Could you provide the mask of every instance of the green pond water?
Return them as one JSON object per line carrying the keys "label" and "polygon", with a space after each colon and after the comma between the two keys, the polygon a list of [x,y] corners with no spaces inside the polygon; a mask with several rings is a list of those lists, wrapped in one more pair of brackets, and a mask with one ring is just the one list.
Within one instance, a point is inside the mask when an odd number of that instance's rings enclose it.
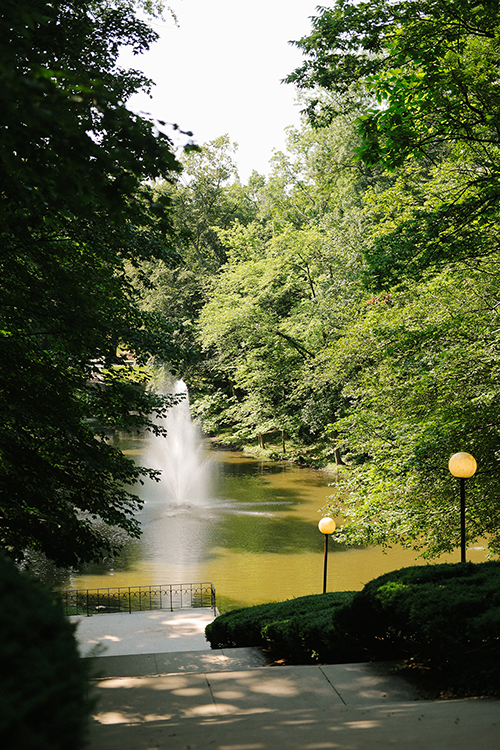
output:
{"label": "green pond water", "polygon": [[[123,554],[119,559],[88,568],[84,573],[71,576],[64,586],[77,589],[209,581],[213,583],[221,606],[249,605],[322,592],[324,538],[317,526],[322,506],[334,490],[335,475],[324,471],[301,468],[291,464],[262,461],[236,452],[208,451],[201,459],[209,461],[204,468],[204,495],[176,504],[170,500],[164,483],[148,484],[137,490],[146,503],[138,516],[143,532],[140,539],[127,542]],[[409,565],[422,563],[412,551],[394,547],[385,553],[379,548],[345,548],[331,539],[329,546],[328,569],[328,590],[359,590],[369,580],[385,572]],[[145,444],[141,439],[129,440],[121,447],[139,462],[144,462]],[[468,559],[477,562],[486,560],[484,550],[479,546],[467,552]],[[459,562],[459,550],[453,554],[441,557],[438,562]]]}

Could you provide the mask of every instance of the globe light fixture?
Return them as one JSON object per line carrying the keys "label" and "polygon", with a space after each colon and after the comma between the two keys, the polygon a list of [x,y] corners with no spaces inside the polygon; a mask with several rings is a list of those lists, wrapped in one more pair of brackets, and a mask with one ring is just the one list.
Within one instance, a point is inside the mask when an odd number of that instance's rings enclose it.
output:
{"label": "globe light fixture", "polygon": [[327,569],[328,547],[328,539],[331,534],[335,531],[336,527],[336,523],[333,518],[328,517],[324,517],[318,522],[318,527],[321,533],[323,533],[325,538],[324,547],[324,557],[323,580],[323,594],[326,593],[327,581]]}
{"label": "globe light fixture", "polygon": [[451,456],[448,464],[449,470],[453,476],[460,478],[469,478],[473,476],[477,469],[477,463],[475,459],[470,453],[460,452]]}
{"label": "globe light fixture", "polygon": [[466,562],[466,540],[465,517],[465,479],[473,476],[477,469],[477,463],[475,459],[471,454],[464,452],[458,452],[449,458],[448,466],[450,473],[454,476],[460,479],[460,514],[461,536],[461,562]]}

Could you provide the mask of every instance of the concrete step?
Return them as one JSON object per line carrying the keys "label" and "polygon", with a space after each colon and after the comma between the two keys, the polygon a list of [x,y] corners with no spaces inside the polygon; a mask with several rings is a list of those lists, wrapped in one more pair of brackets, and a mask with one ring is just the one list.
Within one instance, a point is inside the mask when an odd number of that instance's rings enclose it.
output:
{"label": "concrete step", "polygon": [[91,659],[92,667],[92,675],[94,679],[149,676],[182,673],[205,673],[235,671],[260,668],[268,666],[269,660],[261,649],[248,647],[218,650],[201,650],[178,652],[171,652],[107,656],[102,656]]}

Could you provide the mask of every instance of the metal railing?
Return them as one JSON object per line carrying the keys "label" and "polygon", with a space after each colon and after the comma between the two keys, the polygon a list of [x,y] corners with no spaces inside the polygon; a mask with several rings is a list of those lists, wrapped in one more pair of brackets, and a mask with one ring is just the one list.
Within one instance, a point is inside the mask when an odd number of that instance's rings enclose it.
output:
{"label": "metal railing", "polygon": [[91,615],[101,613],[135,612],[147,610],[193,608],[211,607],[216,615],[216,597],[215,588],[211,582],[199,583],[175,584],[143,586],[57,591],[57,595],[62,599],[66,615]]}

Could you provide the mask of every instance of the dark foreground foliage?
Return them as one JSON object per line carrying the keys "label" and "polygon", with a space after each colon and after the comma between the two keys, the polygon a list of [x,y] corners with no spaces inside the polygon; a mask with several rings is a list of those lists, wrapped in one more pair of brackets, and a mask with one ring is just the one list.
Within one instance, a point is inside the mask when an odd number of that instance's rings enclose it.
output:
{"label": "dark foreground foliage", "polygon": [[170,179],[180,170],[169,136],[153,130],[151,121],[133,113],[124,106],[129,96],[150,86],[142,74],[121,68],[118,59],[122,46],[145,52],[157,35],[134,14],[134,1],[81,0],[1,0],[0,21],[0,549],[18,562],[40,550],[60,567],[75,566],[117,554],[122,536],[141,534],[135,513],[142,503],[129,489],[151,472],[134,464],[109,439],[116,432],[138,433],[143,429],[162,432],[150,414],[162,415],[170,402],[146,389],[147,371],[138,367],[153,358],[174,363],[180,350],[175,342],[176,328],[164,317],[143,312],[133,280],[144,262],[171,263],[175,257],[171,210],[168,200],[156,197],[148,185],[157,178]]}
{"label": "dark foreground foliage", "polygon": [[255,645],[268,648],[275,658],[285,658],[292,663],[318,661],[332,663],[379,660],[398,660],[412,673],[426,678],[426,684],[435,692],[445,694],[500,694],[500,561],[492,561],[480,564],[447,564],[410,567],[386,574],[368,583],[362,591],[304,597],[279,604],[271,604],[230,612],[216,619],[207,629],[207,637],[213,647],[234,645],[241,646]]}
{"label": "dark foreground foliage", "polygon": [[88,698],[85,662],[79,655],[72,625],[64,616],[61,603],[39,583],[17,569],[11,561],[0,555],[0,658],[1,669],[0,690],[0,734],[3,750],[78,750],[84,746],[86,721],[91,705]]}

